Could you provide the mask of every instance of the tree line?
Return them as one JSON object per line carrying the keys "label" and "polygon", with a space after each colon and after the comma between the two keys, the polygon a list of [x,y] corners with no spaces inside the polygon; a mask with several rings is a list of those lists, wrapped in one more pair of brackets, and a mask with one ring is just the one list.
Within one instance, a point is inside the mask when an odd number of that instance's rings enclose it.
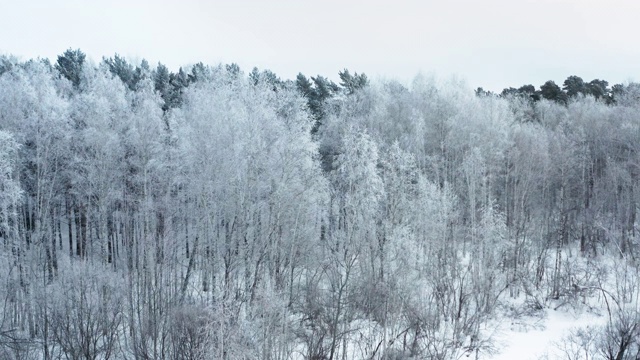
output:
{"label": "tree line", "polygon": [[[117,54],[94,65],[81,50],[69,50],[55,60],[0,58],[0,274],[0,357],[11,359],[409,359],[413,358],[456,359],[464,355],[484,356],[497,350],[490,327],[492,319],[501,314],[516,318],[548,307],[581,306],[580,299],[606,292],[610,303],[609,321],[595,352],[626,360],[638,352],[638,309],[633,307],[640,286],[636,284],[640,246],[637,215],[640,196],[640,90],[634,83],[608,90],[606,82],[570,80],[564,101],[522,88],[495,96],[468,89],[463,82],[417,76],[408,86],[393,80],[370,82],[366,75],[341,70],[338,84],[320,75],[283,80],[269,70],[244,72],[235,64],[211,66],[200,63],[171,72],[165,65],[132,64]],[[618,258],[616,265],[600,260]]]}
{"label": "tree line", "polygon": [[497,95],[480,87],[475,90],[476,94],[480,96],[519,97],[535,102],[545,99],[566,105],[570,100],[580,96],[590,96],[603,101],[607,104],[615,104],[618,99],[633,91],[637,92],[639,84],[635,83],[624,84],[620,83],[610,87],[608,81],[604,80],[596,79],[586,82],[579,76],[573,75],[568,77],[563,83],[562,88],[552,80],[547,81],[537,89],[529,83],[518,88],[511,87],[503,89],[501,93]]}

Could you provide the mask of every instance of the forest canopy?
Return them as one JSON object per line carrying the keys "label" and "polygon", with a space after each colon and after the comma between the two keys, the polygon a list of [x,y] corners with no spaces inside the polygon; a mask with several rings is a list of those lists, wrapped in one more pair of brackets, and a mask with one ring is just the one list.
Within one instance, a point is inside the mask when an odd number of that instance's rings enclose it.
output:
{"label": "forest canopy", "polygon": [[606,293],[609,320],[592,352],[626,360],[640,353],[640,312],[629,299],[640,296],[639,271],[640,137],[640,86],[569,76],[561,87],[554,82],[506,89],[499,94],[471,89],[456,79],[445,81],[419,75],[408,85],[392,80],[371,81],[365,74],[342,70],[337,83],[321,75],[282,79],[268,69],[245,72],[235,64],[209,66],[201,63],[171,71],[164,64],[132,63],[117,54],[93,64],[82,51],[69,49],[52,62],[46,59],[19,60],[0,55],[0,295],[0,358],[7,359],[457,359],[466,354],[493,354],[498,350],[488,327],[495,316],[524,316],[548,307],[586,307],[584,298]]}

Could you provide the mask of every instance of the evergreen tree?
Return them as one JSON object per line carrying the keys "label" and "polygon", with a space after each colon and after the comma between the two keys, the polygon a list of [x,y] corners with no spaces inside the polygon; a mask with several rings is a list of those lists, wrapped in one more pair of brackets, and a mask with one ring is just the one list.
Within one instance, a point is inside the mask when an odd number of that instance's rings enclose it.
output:
{"label": "evergreen tree", "polygon": [[530,84],[524,85],[517,89],[512,87],[506,88],[501,92],[500,96],[505,97],[510,97],[516,96],[521,97],[527,99],[531,101],[536,101],[540,100],[540,93],[536,90],[534,86]]}
{"label": "evergreen tree", "polygon": [[188,81],[189,83],[193,83],[206,80],[209,76],[210,71],[208,67],[206,66],[201,62],[200,62],[192,66],[190,73],[188,75]]}
{"label": "evergreen tree", "polygon": [[364,74],[358,74],[357,72],[352,75],[349,73],[348,69],[343,69],[345,70],[339,72],[339,76],[341,80],[340,84],[347,94],[351,94],[358,90],[363,88],[368,85],[368,77]]}
{"label": "evergreen tree", "polygon": [[55,67],[61,75],[67,79],[73,84],[74,88],[78,89],[80,84],[81,80],[82,67],[85,61],[86,55],[79,49],[74,50],[68,49],[62,55],[58,56],[57,61]]}
{"label": "evergreen tree", "polygon": [[249,79],[252,81],[253,85],[257,85],[259,83],[260,75],[259,69],[256,67],[255,66],[249,74]]}
{"label": "evergreen tree", "polygon": [[301,73],[299,73],[296,78],[296,87],[300,93],[304,96],[308,98],[311,94],[312,90],[312,85],[311,83],[306,76]]}
{"label": "evergreen tree", "polygon": [[[588,93],[595,97],[596,99],[605,98],[609,98],[610,94],[609,95],[608,82],[604,80],[595,79],[590,81],[586,86]],[[609,103],[608,99],[604,99]]]}
{"label": "evergreen tree", "polygon": [[568,97],[574,97],[580,94],[587,94],[588,92],[587,87],[582,78],[578,77],[579,76],[572,75],[565,80],[563,84],[563,89],[566,93]]}
{"label": "evergreen tree", "polygon": [[183,94],[189,84],[188,76],[184,71],[182,67],[180,67],[178,73],[171,73],[169,81],[170,85],[169,103],[168,106],[170,108],[176,108],[181,106],[183,101]]}
{"label": "evergreen tree", "polygon": [[540,100],[540,95],[536,90],[534,86],[530,84],[526,85],[524,85],[519,88],[518,91],[521,95],[533,101],[537,101]]}
{"label": "evergreen tree", "polygon": [[141,65],[136,66],[136,68],[133,74],[133,82],[135,86],[136,91],[139,83],[144,80],[148,78],[151,74],[151,70],[148,62],[144,59],[143,58],[140,64]]}
{"label": "evergreen tree", "polygon": [[113,58],[103,58],[103,61],[106,65],[113,76],[118,76],[123,83],[131,90],[135,90],[136,86],[136,81],[135,72],[133,66],[126,61],[123,57],[121,57],[116,53]]}
{"label": "evergreen tree", "polygon": [[154,73],[153,73],[154,87],[157,92],[159,92],[164,103],[162,107],[163,111],[167,111],[169,109],[171,102],[171,93],[170,74],[168,68],[164,65],[158,62],[158,65]]}
{"label": "evergreen tree", "polygon": [[240,68],[238,64],[234,63],[229,64],[225,65],[225,68],[228,74],[230,74],[233,79],[235,79],[241,76],[242,73]]}
{"label": "evergreen tree", "polygon": [[[481,97],[492,96],[494,95],[493,92],[486,90],[483,89],[483,87],[479,87],[474,91],[476,95],[476,96]],[[506,89],[502,91],[504,92]]]}
{"label": "evergreen tree", "polygon": [[11,71],[11,70],[17,63],[17,59],[4,55],[0,55],[0,76],[5,73]]}
{"label": "evergreen tree", "polygon": [[501,97],[505,97],[514,96],[518,95],[518,89],[517,89],[513,87],[508,87],[510,88],[504,88],[500,94]]}
{"label": "evergreen tree", "polygon": [[273,91],[276,91],[284,86],[284,82],[273,72],[269,70],[264,70],[260,72],[258,68],[254,67],[249,75],[249,78],[254,85],[262,84],[267,84],[271,87]]}
{"label": "evergreen tree", "polygon": [[308,107],[312,115],[316,122],[312,130],[312,133],[316,133],[325,115],[324,105],[327,100],[333,97],[335,93],[339,91],[339,86],[333,82],[319,75],[316,77],[312,77],[310,82],[304,75],[300,73],[296,79],[296,86],[298,90],[307,100]]}
{"label": "evergreen tree", "polygon": [[540,94],[544,99],[555,101],[559,103],[566,103],[567,99],[567,94],[563,92],[561,88],[554,82],[554,81],[550,80],[544,83],[540,88]]}

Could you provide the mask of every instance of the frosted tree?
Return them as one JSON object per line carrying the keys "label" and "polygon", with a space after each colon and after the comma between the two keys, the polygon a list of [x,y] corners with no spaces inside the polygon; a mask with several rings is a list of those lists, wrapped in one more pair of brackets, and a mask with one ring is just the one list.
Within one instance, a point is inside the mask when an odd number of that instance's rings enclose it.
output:
{"label": "frosted tree", "polygon": [[346,352],[349,341],[346,336],[349,332],[350,323],[354,320],[354,312],[356,304],[349,303],[358,282],[363,285],[378,272],[375,258],[378,253],[378,244],[376,226],[380,211],[380,202],[384,194],[384,187],[377,170],[378,158],[378,149],[376,144],[365,132],[350,126],[344,135],[342,152],[337,158],[337,167],[333,174],[332,184],[333,188],[325,243],[326,281],[331,291],[328,295],[329,333],[328,355],[330,359]]}
{"label": "frosted tree", "polygon": [[0,131],[0,171],[0,229],[4,250],[12,246],[19,246],[17,226],[18,224],[18,206],[20,203],[22,192],[17,174],[18,167],[17,165],[19,144],[16,142],[11,133],[4,131]]}
{"label": "frosted tree", "polygon": [[[319,221],[326,191],[316,157],[316,145],[311,141],[310,128],[312,123],[304,109],[304,102],[295,92],[284,90],[274,92],[269,84],[254,84],[221,71],[218,80],[198,83],[187,91],[184,108],[176,114],[175,121],[180,140],[180,151],[185,157],[181,168],[185,175],[185,208],[191,214],[201,214],[185,225],[190,259],[182,290],[185,297],[201,296],[216,305],[214,314],[221,328],[211,351],[223,357],[224,351],[239,351],[235,346],[245,342],[240,334],[249,331],[253,334],[248,351],[257,351],[265,357],[275,356],[284,357],[291,351],[285,339],[292,339],[294,330],[285,321],[293,304],[298,298],[297,288],[300,277],[308,268],[308,261],[312,261],[319,237]],[[199,279],[198,292],[186,294],[194,277]],[[241,328],[243,320],[253,325],[248,329]]]}
{"label": "frosted tree", "polygon": [[[73,169],[76,175],[69,178],[70,195],[69,202],[73,202],[74,219],[76,226],[76,256],[98,256],[102,261],[113,263],[114,257],[113,228],[109,229],[107,224],[113,224],[112,215],[119,190],[122,191],[124,150],[119,136],[129,115],[124,86],[121,82],[103,71],[85,67],[85,90],[72,99],[71,118],[74,119],[75,128],[73,148],[76,154],[73,160]],[[89,237],[95,233],[95,242]]]}
{"label": "frosted tree", "polygon": [[8,270],[8,278],[13,284],[7,293],[20,305],[11,309],[9,326],[25,337],[43,339],[43,349],[46,353],[48,339],[46,329],[45,313],[36,303],[38,289],[53,282],[58,273],[61,235],[58,219],[67,153],[68,139],[67,102],[57,94],[50,67],[41,62],[31,61],[15,67],[0,78],[2,89],[0,93],[0,130],[10,131],[19,147],[18,152],[20,168],[16,168],[24,194],[16,205],[17,215],[15,219],[12,250],[7,254],[11,260]]}
{"label": "frosted tree", "polygon": [[[0,130],[0,248],[3,254],[19,254],[22,246],[20,237],[18,212],[23,194],[20,185],[18,173],[19,145],[10,133]],[[13,352],[18,352],[25,347],[21,345],[26,337],[23,332],[17,331],[18,325],[15,321],[15,314],[11,309],[11,300],[17,298],[15,286],[17,284],[15,262],[9,260],[8,256],[0,260],[0,269],[6,276],[0,283],[0,290],[4,295],[0,300],[2,311],[0,315],[0,355],[11,360]]]}

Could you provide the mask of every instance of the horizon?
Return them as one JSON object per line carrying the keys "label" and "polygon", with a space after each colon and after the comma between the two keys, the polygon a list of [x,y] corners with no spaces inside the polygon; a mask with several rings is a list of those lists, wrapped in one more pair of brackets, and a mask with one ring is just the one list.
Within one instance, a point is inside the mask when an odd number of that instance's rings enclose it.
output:
{"label": "horizon", "polygon": [[594,1],[560,0],[524,1],[492,0],[481,4],[467,0],[450,3],[407,1],[395,5],[367,6],[366,2],[311,1],[303,3],[287,0],[268,2],[246,0],[232,3],[191,0],[178,4],[168,1],[155,2],[144,0],[130,4],[120,0],[109,3],[87,3],[77,0],[65,0],[54,4],[38,0],[23,2],[4,2],[0,21],[0,53],[11,54],[21,59],[49,58],[52,62],[67,49],[80,49],[96,63],[117,53],[134,64],[146,58],[153,67],[160,61],[171,70],[201,62],[205,64],[236,63],[247,73],[254,67],[271,70],[283,79],[294,79],[299,72],[309,76],[322,75],[334,81],[342,69],[365,74],[371,79],[389,78],[408,83],[418,74],[433,74],[440,78],[456,77],[464,79],[471,89],[479,87],[498,93],[505,88],[530,84],[538,87],[548,80],[560,83],[569,76],[576,75],[587,81],[600,78],[612,84],[637,81],[640,71],[640,50],[629,45],[640,28],[633,15],[640,12],[640,3],[620,0],[605,4]]}

